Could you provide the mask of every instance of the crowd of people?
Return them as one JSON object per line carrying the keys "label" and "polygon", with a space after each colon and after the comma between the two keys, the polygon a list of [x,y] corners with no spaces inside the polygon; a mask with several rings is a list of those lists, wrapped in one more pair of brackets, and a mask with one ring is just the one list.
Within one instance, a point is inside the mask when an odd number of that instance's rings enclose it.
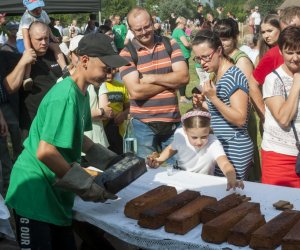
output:
{"label": "crowd of people", "polygon": [[[57,20],[48,17],[42,0],[34,1],[23,0],[26,10],[19,24],[11,22],[5,24],[5,14],[0,14],[0,24],[5,32],[0,52],[0,167],[1,191],[15,218],[17,239],[22,248],[55,249],[58,245],[64,249],[76,249],[72,229],[72,209],[75,193],[86,201],[100,202],[118,198],[101,187],[84,166],[92,166],[105,171],[110,162],[123,153],[123,138],[128,122],[132,125],[137,144],[137,156],[144,158],[149,167],[156,168],[166,162],[186,171],[227,177],[227,189],[244,188],[243,180],[249,180],[249,172],[256,172],[255,180],[264,183],[299,188],[300,182],[296,169],[300,131],[299,98],[300,88],[297,82],[300,77],[300,46],[297,39],[300,35],[300,7],[291,6],[261,18],[258,6],[254,8],[249,20],[250,33],[245,37],[245,43],[240,47],[238,23],[230,12],[224,19],[222,7],[217,8],[218,18],[209,13],[204,17],[201,3],[197,8],[197,15],[193,21],[171,12],[169,21],[171,33],[166,37],[160,19],[141,7],[135,7],[128,13],[125,24],[119,15],[114,15],[98,26],[92,14],[83,30],[77,26],[76,20],[65,30]],[[196,70],[200,83],[193,89],[192,101],[186,97],[186,87],[190,80],[189,70]],[[193,108],[181,115],[179,103],[189,104]],[[12,155],[8,147],[8,134],[12,143]],[[192,55],[196,68],[189,69]],[[260,146],[256,139],[259,133],[263,138]],[[29,236],[22,233],[23,228],[28,228]]]}

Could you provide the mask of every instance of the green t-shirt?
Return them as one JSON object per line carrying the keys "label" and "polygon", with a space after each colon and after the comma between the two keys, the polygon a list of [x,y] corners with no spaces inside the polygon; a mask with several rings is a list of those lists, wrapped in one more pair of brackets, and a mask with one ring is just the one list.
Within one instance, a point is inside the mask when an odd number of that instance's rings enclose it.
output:
{"label": "green t-shirt", "polygon": [[115,36],[114,39],[116,46],[119,49],[123,49],[124,47],[124,42],[126,37],[127,31],[127,29],[125,25],[123,24],[119,24],[121,25],[114,25],[113,28],[113,32]]}
{"label": "green t-shirt", "polygon": [[176,41],[179,45],[183,54],[184,58],[188,59],[189,57],[190,59],[191,53],[191,49],[185,47],[180,39],[180,37],[185,36],[188,41],[189,41],[189,37],[187,35],[182,29],[177,28],[175,29],[174,30],[172,34],[172,38],[176,40]]}
{"label": "green t-shirt", "polygon": [[11,207],[16,210],[17,214],[32,219],[62,226],[66,226],[71,224],[72,214],[72,209],[74,201],[74,194],[59,188],[53,187],[56,175],[45,165],[37,159],[36,154],[39,143],[42,140],[56,147],[60,153],[69,164],[75,161],[80,162],[81,150],[83,138],[83,131],[91,130],[92,126],[88,94],[84,95],[73,80],[69,76],[62,81],[53,86],[43,99],[39,107],[30,129],[29,135],[24,144],[24,149],[15,164],[12,171],[10,183],[6,198],[6,203]]}

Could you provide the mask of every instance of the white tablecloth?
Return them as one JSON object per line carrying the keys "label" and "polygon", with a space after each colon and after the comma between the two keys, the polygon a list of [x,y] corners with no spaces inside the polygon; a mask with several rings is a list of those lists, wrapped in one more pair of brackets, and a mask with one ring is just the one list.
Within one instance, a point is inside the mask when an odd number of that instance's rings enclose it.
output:
{"label": "white tablecloth", "polygon": [[[163,167],[158,169],[148,169],[148,172],[139,178],[130,185],[118,193],[120,199],[115,201],[108,201],[104,203],[83,202],[80,198],[76,198],[74,209],[74,218],[78,220],[88,222],[127,242],[140,247],[148,249],[219,249],[227,247],[231,249],[251,249],[248,247],[241,248],[225,243],[219,245],[203,242],[201,238],[202,224],[198,226],[183,236],[165,232],[163,227],[157,230],[153,230],[141,228],[135,220],[125,217],[124,212],[125,204],[130,200],[143,193],[160,185],[165,184],[176,187],[177,191],[180,192],[187,189],[199,191],[204,195],[209,195],[220,199],[234,191],[226,191],[226,179],[224,178],[179,171],[169,177]],[[280,211],[275,210],[271,204],[279,200],[287,200],[291,202],[296,210],[300,210],[300,190],[291,188],[249,182],[245,182],[245,189],[235,191],[238,193],[251,197],[253,202],[259,202],[261,205],[261,212],[264,214],[267,221],[280,213]]]}
{"label": "white tablecloth", "polygon": [[15,239],[15,237],[9,221],[10,215],[10,214],[6,206],[3,198],[1,194],[0,195],[0,234],[4,234],[6,236],[10,239]]}

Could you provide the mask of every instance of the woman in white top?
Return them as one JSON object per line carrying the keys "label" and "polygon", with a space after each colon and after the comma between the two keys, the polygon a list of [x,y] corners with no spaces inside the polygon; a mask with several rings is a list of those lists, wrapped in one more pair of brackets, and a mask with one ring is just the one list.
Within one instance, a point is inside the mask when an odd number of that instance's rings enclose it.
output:
{"label": "woman in white top", "polygon": [[[299,101],[300,85],[300,27],[291,26],[283,30],[279,37],[278,44],[284,59],[284,64],[268,75],[265,80],[263,87],[263,96],[266,108],[263,139],[262,144],[262,182],[264,183],[285,186],[296,187],[300,188],[300,177],[296,175],[295,169],[298,152],[296,144],[295,136],[291,127],[291,122],[293,121],[297,131],[298,137],[300,137],[300,105]],[[287,98],[284,95],[286,90]]]}

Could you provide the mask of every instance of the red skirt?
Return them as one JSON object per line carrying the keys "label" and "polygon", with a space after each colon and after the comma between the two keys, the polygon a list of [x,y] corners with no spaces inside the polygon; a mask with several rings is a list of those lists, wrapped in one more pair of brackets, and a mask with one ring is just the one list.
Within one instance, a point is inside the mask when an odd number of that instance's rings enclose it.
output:
{"label": "red skirt", "polygon": [[262,183],[267,184],[271,184],[281,186],[293,187],[300,188],[300,178],[296,174],[295,169],[297,157],[278,153],[271,151],[264,151],[262,148],[261,152],[262,162]]}

